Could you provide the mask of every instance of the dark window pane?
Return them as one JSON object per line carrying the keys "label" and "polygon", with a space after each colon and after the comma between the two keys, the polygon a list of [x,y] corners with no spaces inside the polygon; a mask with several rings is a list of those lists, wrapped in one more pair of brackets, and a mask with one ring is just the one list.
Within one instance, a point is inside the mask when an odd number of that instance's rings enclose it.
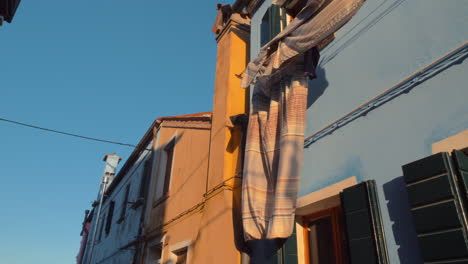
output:
{"label": "dark window pane", "polygon": [[146,191],[148,187],[147,186],[150,178],[151,170],[151,163],[152,159],[151,157],[145,162],[144,167],[143,174],[141,180],[139,191],[139,197],[137,198],[145,198],[146,196]]}
{"label": "dark window pane", "polygon": [[101,240],[102,238],[104,227],[105,223],[104,222],[106,218],[105,215],[100,219],[100,226],[99,235],[99,239],[97,240]]}
{"label": "dark window pane", "polygon": [[105,230],[107,236],[110,232],[112,222],[113,214],[115,203],[114,201],[111,201],[109,206],[107,218]]}
{"label": "dark window pane", "polygon": [[149,258],[152,264],[153,263],[159,263],[160,259],[161,261],[162,253],[162,245],[160,244],[152,246],[151,246],[148,255],[149,253]]}
{"label": "dark window pane", "polygon": [[173,161],[174,149],[174,143],[170,143],[170,145],[165,149],[166,153],[167,160],[166,161],[166,166],[164,182],[163,194],[167,194],[169,190],[169,186],[171,175],[172,165]]}
{"label": "dark window pane", "polygon": [[179,251],[176,253],[177,257],[176,264],[186,264],[187,262],[187,249],[186,249]]}
{"label": "dark window pane", "polygon": [[308,227],[310,260],[311,264],[330,264],[334,263],[334,255],[333,234],[331,218],[330,216],[322,218],[310,222]]}
{"label": "dark window pane", "polygon": [[126,187],[124,199],[121,210],[120,218],[124,218],[125,216],[128,202],[130,187],[130,185],[127,185]]}
{"label": "dark window pane", "polygon": [[267,11],[262,19],[261,26],[261,31],[260,42],[261,46],[265,45],[271,40],[285,28],[287,23],[287,19],[285,10],[276,5],[272,5]]}

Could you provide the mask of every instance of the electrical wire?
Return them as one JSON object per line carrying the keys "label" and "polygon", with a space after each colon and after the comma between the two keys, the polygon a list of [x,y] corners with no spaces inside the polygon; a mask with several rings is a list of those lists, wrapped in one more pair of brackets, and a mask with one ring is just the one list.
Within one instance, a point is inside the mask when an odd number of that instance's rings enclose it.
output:
{"label": "electrical wire", "polygon": [[94,141],[124,146],[135,148],[137,146],[136,145],[125,143],[113,141],[102,139],[84,136],[76,134],[66,132],[47,128],[37,126],[12,120],[7,119],[0,117],[0,121],[2,121],[18,125],[36,129],[65,135],[79,138]]}

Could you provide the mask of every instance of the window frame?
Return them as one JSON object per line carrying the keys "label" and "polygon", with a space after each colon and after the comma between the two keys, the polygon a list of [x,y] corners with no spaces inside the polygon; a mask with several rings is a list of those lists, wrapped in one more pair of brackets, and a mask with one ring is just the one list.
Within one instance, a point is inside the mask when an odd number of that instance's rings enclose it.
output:
{"label": "window frame", "polygon": [[308,263],[305,259],[309,249],[304,247],[305,245],[305,240],[309,238],[305,235],[304,230],[307,226],[303,221],[309,217],[334,207],[342,206],[341,202],[340,193],[345,189],[358,184],[357,178],[353,176],[348,178],[347,178],[328,186],[326,186],[314,192],[302,196],[297,199],[296,218],[296,234],[297,244],[298,264],[304,264]]}
{"label": "window frame", "polygon": [[309,232],[309,224],[317,220],[327,217],[331,217],[333,248],[334,263],[339,264],[343,264],[347,263],[348,259],[346,251],[346,245],[344,242],[345,236],[344,234],[345,224],[343,220],[343,210],[340,204],[337,206],[333,207],[302,217],[303,229],[304,257],[305,263],[310,264],[310,258],[311,254],[310,249]]}
{"label": "window frame", "polygon": [[98,233],[99,231],[99,236],[98,240],[99,242],[103,239],[102,238],[104,231],[104,227],[106,219],[107,214],[104,214],[101,218],[99,222],[100,222],[99,230]]}
{"label": "window frame", "polygon": [[156,246],[160,246],[161,250],[161,255],[160,259],[155,263],[164,263],[163,260],[165,249],[164,237],[160,237],[156,239],[155,239],[148,243],[148,246],[146,247],[145,254],[146,254],[145,259],[146,260],[145,263],[149,263],[154,264],[150,261],[154,261],[150,259],[150,250]]}
{"label": "window frame", "polygon": [[168,195],[170,187],[170,183],[172,178],[172,175],[173,171],[172,171],[174,163],[175,149],[175,139],[171,139],[171,141],[165,145],[164,149],[166,158],[165,167],[164,178],[164,182],[162,194],[164,196]]}
{"label": "window frame", "polygon": [[151,176],[152,166],[152,156],[154,155],[150,155],[150,157],[144,161],[144,165],[143,172],[140,182],[138,194],[138,199],[144,199],[147,195],[147,187],[149,180]]}
{"label": "window frame", "polygon": [[120,224],[125,218],[127,210],[128,200],[129,202],[130,186],[131,188],[130,183],[128,183],[125,188],[125,191],[124,198],[120,212],[120,215],[118,221],[117,219],[117,224]]}
{"label": "window frame", "polygon": [[169,251],[168,258],[166,261],[173,261],[170,263],[177,263],[177,261],[178,253],[182,251],[186,251],[186,259],[185,264],[190,264],[191,262],[192,253],[193,241],[191,240],[185,240],[172,245],[169,247]]}
{"label": "window frame", "polygon": [[115,207],[115,201],[111,201],[109,204],[109,206],[106,221],[106,225],[104,229],[107,237],[109,235],[111,230],[112,224],[113,215]]}
{"label": "window frame", "polygon": [[[268,8],[260,20],[260,46],[262,47],[270,41],[275,37],[288,25],[292,18],[292,17],[287,14],[286,9],[280,6],[271,4]],[[267,34],[263,31],[268,28],[268,36],[264,37]],[[273,22],[278,22],[278,25],[274,25]],[[277,11],[278,16],[276,18],[275,16]],[[275,31],[280,30],[277,32]]]}
{"label": "window frame", "polygon": [[[152,206],[155,207],[163,202],[168,198],[171,184],[172,184],[173,173],[174,163],[176,155],[177,135],[177,130],[172,137],[164,144],[160,147],[158,149],[159,156],[157,169],[155,186],[153,191],[155,193]],[[170,168],[168,168],[168,155],[167,151],[168,147],[172,149],[172,160]]]}

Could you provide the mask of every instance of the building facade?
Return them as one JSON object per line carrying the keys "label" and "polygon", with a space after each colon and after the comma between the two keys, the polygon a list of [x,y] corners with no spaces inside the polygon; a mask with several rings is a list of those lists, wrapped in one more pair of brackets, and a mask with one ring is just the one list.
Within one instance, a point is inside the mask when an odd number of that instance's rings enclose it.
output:
{"label": "building facade", "polygon": [[[152,158],[153,131],[152,126],[147,132],[123,166],[115,176],[111,175],[108,182],[102,185],[97,200],[93,203],[93,207],[89,217],[85,218],[84,227],[90,224],[89,231],[84,231],[87,236],[87,242],[82,256],[78,258],[79,264],[88,264],[107,263],[111,264],[124,263],[133,263],[136,258],[136,242],[141,233],[141,222],[144,212],[147,190],[147,182],[150,177]],[[106,161],[106,170],[109,166],[115,170],[114,164],[110,166]],[[100,201],[102,190],[104,193],[101,206]]]}
{"label": "building facade", "polygon": [[146,205],[146,216],[144,222],[144,238],[141,242],[140,252],[141,258],[139,263],[165,263],[169,261],[179,262],[183,259],[191,259],[193,254],[193,248],[197,233],[200,228],[201,210],[203,206],[208,170],[209,141],[211,126],[211,112],[191,115],[162,118],[156,132],[155,157],[153,171],[150,184],[149,194]]}
{"label": "building facade", "polygon": [[[401,167],[439,152],[450,152],[455,149],[462,150],[467,148],[468,113],[466,80],[468,47],[467,6],[460,1],[443,2],[437,1],[367,0],[355,16],[334,34],[334,40],[320,51],[320,60],[316,70],[317,78],[309,82],[304,160],[297,203],[295,232],[271,263],[382,263],[420,263],[432,261],[465,263],[467,255],[466,242],[466,224],[461,216],[434,224],[430,219],[447,214],[457,215],[455,209],[445,211],[432,205],[439,203],[456,208],[455,204],[445,204],[443,199],[457,195],[431,199],[431,194],[441,192],[439,187],[420,187],[424,194],[415,194],[415,186],[424,181],[431,182],[434,173],[419,181],[411,181],[411,171]],[[265,27],[273,8],[272,0],[250,2],[247,6],[253,13],[251,27],[251,60],[257,56],[271,27]],[[346,203],[346,195],[354,189],[365,188],[368,196],[374,192],[374,207],[379,208],[378,223],[368,223],[364,216],[360,224],[352,223],[354,211]],[[380,232],[381,236],[365,247],[356,246],[357,241]],[[425,166],[435,166],[436,161],[421,163],[418,168],[429,171]],[[425,196],[426,202],[414,203],[415,196]],[[457,207],[459,216],[461,211],[462,204]],[[373,226],[367,232],[364,225]],[[359,253],[356,248],[368,250]],[[380,250],[386,254],[373,253]]]}
{"label": "building facade", "polygon": [[[239,214],[240,204],[240,182],[242,166],[242,145],[243,139],[242,118],[248,111],[248,91],[240,87],[240,79],[235,75],[244,69],[247,61],[249,32],[248,19],[236,14],[223,24],[217,38],[218,49],[213,108],[210,118],[193,115],[176,117],[164,120],[157,135],[157,157],[148,199],[145,223],[145,240],[140,263],[239,263],[241,259],[242,231]],[[172,160],[167,161],[172,154]]]}
{"label": "building facade", "polygon": [[[92,263],[276,263],[280,264],[315,263],[465,263],[468,258],[468,203],[466,199],[468,162],[468,113],[466,81],[468,46],[468,7],[460,1],[444,1],[366,0],[355,14],[320,44],[320,61],[315,69],[316,78],[308,82],[305,141],[296,156],[303,155],[292,236],[286,239],[262,240],[256,244],[246,243],[243,233],[241,207],[245,128],[240,120],[251,109],[249,89],[241,89],[241,74],[249,61],[256,58],[262,47],[286,27],[307,1],[239,0],[230,7],[222,6],[213,31],[217,34],[218,48],[213,110],[209,113],[159,118],[148,131],[141,144],[147,147],[132,154],[133,160],[114,179],[129,179],[129,203],[140,204],[128,219],[128,228],[119,230],[119,223],[112,222],[109,239],[96,244]],[[102,221],[106,221],[109,210],[125,200],[125,180],[121,180],[110,190],[103,207]],[[148,177],[144,185],[140,176],[120,176],[138,170],[142,162],[148,164]],[[142,200],[133,186],[147,186]],[[96,217],[96,207],[90,215]]]}

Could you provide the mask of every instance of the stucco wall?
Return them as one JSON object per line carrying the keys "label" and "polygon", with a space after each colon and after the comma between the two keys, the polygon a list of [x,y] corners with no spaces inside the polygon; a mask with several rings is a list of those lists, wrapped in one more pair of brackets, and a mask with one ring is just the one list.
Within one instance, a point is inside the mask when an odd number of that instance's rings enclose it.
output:
{"label": "stucco wall", "polygon": [[[170,258],[171,247],[182,242],[196,242],[198,231],[203,227],[200,225],[201,217],[199,210],[190,211],[183,216],[179,218],[181,214],[186,212],[204,199],[203,194],[206,192],[208,169],[210,129],[204,129],[165,127],[163,122],[163,126],[158,133],[158,142],[157,144],[155,169],[153,170],[152,185],[148,199],[148,207],[145,231],[147,236],[160,240],[160,236],[164,235],[163,260],[166,261]],[[164,148],[171,140],[175,140],[174,154],[168,195],[166,199],[162,200],[156,197],[158,182],[158,178],[164,178],[166,166],[164,154]],[[161,228],[161,224],[170,222],[170,224]],[[144,253],[143,259],[146,259],[147,248]],[[155,241],[150,240],[148,245]]]}
{"label": "stucco wall", "polygon": [[[114,210],[110,232],[107,236],[104,229],[101,240],[98,240],[101,229],[99,225],[96,235],[96,243],[93,251],[91,263],[109,264],[132,263],[134,256],[134,248],[132,247],[126,250],[119,249],[136,239],[138,232],[141,215],[144,206],[140,206],[134,209],[131,208],[131,204],[127,204],[126,214],[124,220],[120,223],[116,223],[119,219],[125,197],[126,187],[130,183],[130,188],[128,202],[135,202],[138,198],[140,185],[142,178],[145,162],[150,156],[150,151],[144,151],[122,180],[105,201],[102,207],[100,225],[106,225],[106,219],[102,217],[107,217],[111,200],[115,202]],[[89,252],[93,231],[92,229],[88,238],[88,243],[86,255],[83,259],[87,260],[87,255]],[[151,149],[151,143],[147,145],[147,149]],[[93,228],[96,220],[94,217],[92,224]]]}
{"label": "stucco wall", "polygon": [[[375,179],[377,183],[391,263],[421,263],[402,178],[402,165],[431,154],[431,144],[468,128],[467,80],[468,64],[466,60],[448,68],[430,79],[417,85],[407,94],[403,94],[322,138],[305,149],[303,170],[299,196],[305,195],[352,176],[356,176],[358,180]],[[327,125],[406,77],[468,41],[468,6],[464,0],[445,1],[431,0],[368,0],[357,15],[336,34],[336,40],[322,51],[320,65],[318,69],[318,79],[310,82],[306,137]],[[258,54],[259,44],[259,22],[271,1],[267,0],[252,20],[252,55]]]}

